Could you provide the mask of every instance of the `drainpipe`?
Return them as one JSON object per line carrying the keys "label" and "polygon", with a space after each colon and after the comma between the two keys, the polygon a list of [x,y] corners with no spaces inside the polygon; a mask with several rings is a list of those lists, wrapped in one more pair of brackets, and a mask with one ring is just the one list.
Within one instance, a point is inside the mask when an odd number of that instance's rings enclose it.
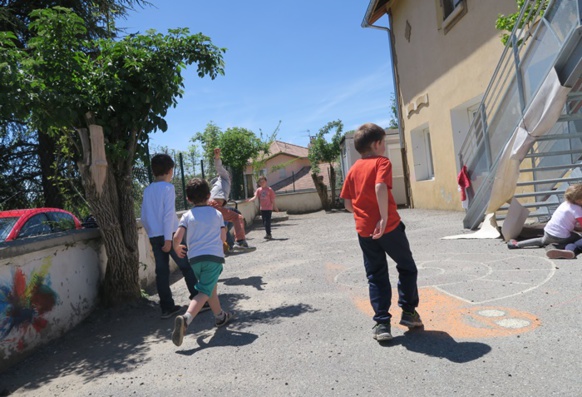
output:
{"label": "drainpipe", "polygon": [[[408,166],[404,136],[401,119],[401,104],[400,102],[398,82],[396,78],[396,67],[394,59],[394,50],[392,42],[392,30],[388,27],[374,25],[369,22],[371,15],[377,4],[378,0],[371,0],[366,11],[364,18],[361,25],[364,28],[372,28],[386,31],[388,35],[391,64],[393,84],[395,90],[396,108],[396,113],[398,124],[399,141],[401,149],[403,165],[403,168],[405,172],[405,177],[404,179],[405,183],[407,206],[412,207],[412,197],[409,179],[409,170]],[[390,19],[389,14],[388,17]]]}

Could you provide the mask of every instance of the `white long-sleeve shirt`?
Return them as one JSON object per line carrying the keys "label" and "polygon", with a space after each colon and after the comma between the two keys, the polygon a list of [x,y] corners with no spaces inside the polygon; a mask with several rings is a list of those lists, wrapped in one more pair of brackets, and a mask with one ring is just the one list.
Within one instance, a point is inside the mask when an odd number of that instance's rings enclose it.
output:
{"label": "white long-sleeve shirt", "polygon": [[214,162],[215,168],[218,174],[218,177],[212,180],[212,184],[211,193],[210,199],[223,199],[228,202],[231,186],[230,176],[227,170],[223,167],[221,159],[216,159],[215,157]]}
{"label": "white long-sleeve shirt", "polygon": [[172,240],[172,235],[176,232],[178,225],[178,220],[175,208],[175,188],[171,183],[163,181],[151,183],[144,191],[141,212],[141,220],[149,238],[163,236],[165,240]]}

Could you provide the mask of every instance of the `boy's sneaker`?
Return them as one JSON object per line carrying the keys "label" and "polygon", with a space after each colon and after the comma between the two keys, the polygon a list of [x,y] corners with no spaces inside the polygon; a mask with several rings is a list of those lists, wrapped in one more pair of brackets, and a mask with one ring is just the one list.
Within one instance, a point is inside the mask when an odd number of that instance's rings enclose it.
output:
{"label": "boy's sneaker", "polygon": [[574,252],[569,250],[555,248],[551,248],[546,251],[546,254],[548,258],[553,259],[575,259],[576,256]]}
{"label": "boy's sneaker", "polygon": [[233,250],[249,252],[257,250],[256,249],[256,247],[250,247],[246,241],[247,240],[242,240],[234,243]]}
{"label": "boy's sneaker", "polygon": [[180,315],[176,317],[175,321],[175,325],[174,329],[172,333],[172,341],[176,346],[180,346],[182,344],[184,336],[186,329],[186,322],[184,316]]}
{"label": "boy's sneaker", "polygon": [[161,317],[162,319],[166,319],[171,317],[177,313],[182,309],[182,307],[177,305],[174,305],[174,307],[169,309],[163,310],[162,311]]}
{"label": "boy's sneaker", "polygon": [[224,312],[223,311],[224,315],[223,319],[219,319],[217,318],[215,319],[215,323],[216,327],[222,327],[228,323],[233,317],[233,314],[228,312]]}
{"label": "boy's sneaker", "polygon": [[409,328],[422,327],[423,325],[422,321],[419,315],[416,311],[412,312],[409,312],[403,311],[401,317],[400,324],[409,327]]}
{"label": "boy's sneaker", "polygon": [[272,235],[270,234],[266,234],[264,238],[268,240],[271,240],[272,239]]}
{"label": "boy's sneaker", "polygon": [[391,328],[389,323],[386,324],[378,323],[373,327],[373,338],[379,342],[392,340],[391,339],[393,338],[391,334]]}
{"label": "boy's sneaker", "polygon": [[517,245],[518,241],[514,239],[510,239],[507,243],[508,250],[509,249],[518,249],[519,247]]}

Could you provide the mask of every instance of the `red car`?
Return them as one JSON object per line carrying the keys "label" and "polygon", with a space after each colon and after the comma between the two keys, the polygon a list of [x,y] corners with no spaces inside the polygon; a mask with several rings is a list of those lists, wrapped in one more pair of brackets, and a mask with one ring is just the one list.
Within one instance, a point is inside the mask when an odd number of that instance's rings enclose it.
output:
{"label": "red car", "polygon": [[0,211],[0,242],[20,239],[59,232],[72,229],[82,229],[80,220],[69,212],[61,209],[53,208],[36,208],[34,209],[22,209],[16,210]]}

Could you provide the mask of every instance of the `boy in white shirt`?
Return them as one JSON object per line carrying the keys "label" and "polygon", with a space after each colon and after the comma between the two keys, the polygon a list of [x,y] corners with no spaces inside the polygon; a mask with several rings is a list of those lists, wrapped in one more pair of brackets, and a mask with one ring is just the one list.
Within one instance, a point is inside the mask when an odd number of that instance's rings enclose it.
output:
{"label": "boy in white shirt", "polygon": [[151,166],[155,181],[144,190],[141,211],[141,220],[149,238],[155,259],[156,285],[160,301],[160,305],[162,312],[161,319],[169,318],[181,310],[181,306],[175,305],[170,287],[170,277],[169,257],[172,256],[182,273],[190,294],[190,300],[198,293],[194,287],[197,281],[193,271],[186,260],[177,256],[172,250],[172,242],[173,234],[177,228],[178,222],[175,207],[175,189],[171,181],[173,177],[174,163],[171,157],[165,154],[155,154],[151,160]]}
{"label": "boy in white shirt", "polygon": [[[173,343],[177,346],[181,345],[187,327],[200,311],[204,304],[208,302],[215,317],[215,326],[221,327],[227,324],[233,315],[222,310],[217,292],[217,282],[223,269],[224,257],[223,245],[226,238],[226,230],[222,213],[209,205],[210,188],[207,182],[202,179],[194,178],[188,184],[186,190],[188,201],[193,204],[193,208],[182,216],[177,230],[174,236],[174,249],[179,257],[188,257],[188,261],[198,280],[195,289],[200,292],[191,301],[186,313],[176,317],[172,338]],[[187,245],[180,244],[185,235]]]}

